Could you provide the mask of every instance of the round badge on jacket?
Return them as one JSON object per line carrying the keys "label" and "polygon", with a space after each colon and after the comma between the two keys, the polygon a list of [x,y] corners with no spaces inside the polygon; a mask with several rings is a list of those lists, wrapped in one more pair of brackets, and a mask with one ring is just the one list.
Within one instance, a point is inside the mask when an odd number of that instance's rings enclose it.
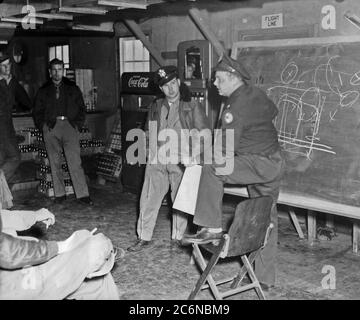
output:
{"label": "round badge on jacket", "polygon": [[231,112],[226,112],[224,116],[224,120],[226,124],[230,124],[233,120],[233,116]]}

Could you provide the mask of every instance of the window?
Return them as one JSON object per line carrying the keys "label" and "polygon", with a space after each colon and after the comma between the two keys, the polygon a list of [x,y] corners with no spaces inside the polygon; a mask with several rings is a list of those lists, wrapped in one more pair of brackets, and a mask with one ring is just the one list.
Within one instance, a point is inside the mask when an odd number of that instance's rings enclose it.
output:
{"label": "window", "polygon": [[65,69],[69,69],[70,68],[69,49],[69,45],[67,44],[63,45],[59,45],[51,46],[49,48],[49,63],[52,59],[56,58],[62,60],[64,63],[64,67]]}
{"label": "window", "polygon": [[125,72],[150,72],[150,58],[148,50],[144,47],[141,41],[133,37],[125,37],[119,39],[120,57],[120,73]]}

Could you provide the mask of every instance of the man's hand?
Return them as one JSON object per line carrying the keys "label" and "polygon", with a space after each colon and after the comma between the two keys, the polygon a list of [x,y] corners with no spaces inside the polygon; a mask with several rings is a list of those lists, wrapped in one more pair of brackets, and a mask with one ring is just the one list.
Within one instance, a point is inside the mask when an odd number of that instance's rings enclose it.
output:
{"label": "man's hand", "polygon": [[91,237],[90,242],[90,246],[89,250],[91,254],[89,256],[89,267],[91,268],[91,272],[96,272],[94,271],[100,270],[99,269],[109,257],[113,249],[113,246],[111,240],[103,234],[99,233]]}
{"label": "man's hand", "polygon": [[48,209],[42,208],[42,209],[35,211],[36,222],[37,221],[42,222],[46,225],[46,229],[48,229],[49,226],[54,224],[55,222],[55,217]]}
{"label": "man's hand", "polygon": [[76,231],[69,237],[66,240],[57,242],[58,246],[58,252],[59,254],[70,251],[76,247],[80,244],[85,240],[92,236],[91,232],[87,230],[79,230],[77,231]]}

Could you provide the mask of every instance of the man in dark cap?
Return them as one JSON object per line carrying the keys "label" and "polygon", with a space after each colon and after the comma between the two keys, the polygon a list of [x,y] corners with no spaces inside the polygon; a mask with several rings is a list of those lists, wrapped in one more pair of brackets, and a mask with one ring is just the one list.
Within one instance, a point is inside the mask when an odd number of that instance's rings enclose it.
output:
{"label": "man in dark cap", "polygon": [[[4,171],[5,177],[9,184],[11,184],[14,174],[18,166],[19,166],[21,157],[17,142],[15,131],[13,124],[12,117],[12,112],[11,93],[7,85],[6,78],[1,74],[4,72],[0,72],[0,168]],[[10,57],[5,54],[0,54],[0,65],[8,61]],[[0,66],[0,71],[4,68]]]}
{"label": "man in dark cap", "polygon": [[80,203],[87,205],[92,205],[93,203],[90,197],[85,175],[82,166],[80,155],[80,145],[79,140],[80,134],[80,130],[85,121],[85,114],[86,110],[82,94],[78,86],[72,81],[64,77],[64,62],[58,59],[52,59],[49,64],[49,69],[51,80],[44,84],[37,93],[33,112],[35,123],[43,133],[46,148],[49,158],[54,187],[55,203],[62,203],[66,198],[66,194],[62,168],[62,151],[64,150],[65,156],[76,197]]}
{"label": "man in dark cap", "polygon": [[275,282],[275,263],[277,240],[277,220],[276,203],[278,198],[280,183],[284,168],[284,161],[281,154],[277,131],[273,124],[273,120],[279,112],[273,102],[258,88],[250,85],[245,81],[250,80],[250,75],[240,63],[230,58],[224,57],[215,68],[215,80],[214,84],[218,89],[220,95],[228,97],[219,118],[222,135],[214,139],[222,139],[222,148],[226,147],[225,138],[227,129],[234,133],[234,150],[220,150],[227,158],[232,160],[234,166],[232,172],[224,172],[220,165],[212,164],[203,166],[194,220],[195,224],[202,227],[195,235],[184,235],[183,244],[196,243],[207,243],[220,238],[222,234],[222,203],[224,183],[246,185],[250,197],[269,195],[274,199],[271,215],[271,220],[275,226],[268,243],[255,264],[255,268],[259,281],[268,286],[273,286]]}
{"label": "man in dark cap", "polygon": [[31,101],[27,93],[23,87],[19,82],[13,75],[11,71],[12,65],[11,60],[9,56],[5,54],[0,52],[0,78],[3,78],[6,82],[8,88],[10,92],[10,97],[11,101],[10,102],[12,107],[12,111],[16,111],[20,112],[31,111]]}
{"label": "man in dark cap", "polygon": [[[186,85],[181,83],[178,77],[178,69],[174,66],[167,66],[157,69],[155,81],[160,88],[164,96],[153,103],[150,108],[147,123],[150,134],[149,140],[157,141],[155,146],[150,142],[150,149],[140,201],[140,212],[137,224],[138,241],[127,250],[132,251],[138,251],[149,245],[151,240],[157,217],[163,198],[167,193],[170,185],[171,191],[171,197],[173,201],[183,175],[184,167],[184,163],[188,164],[194,160],[188,159],[179,149],[181,145],[180,140],[182,129],[197,129],[199,133],[201,130],[209,128],[209,124],[203,107],[191,98],[189,89]],[[179,245],[187,226],[187,215],[181,212],[173,212],[171,239],[173,244]],[[177,143],[170,142],[170,147],[171,159],[168,159],[166,155],[159,150],[167,144],[160,140],[160,133],[168,131],[166,130],[170,130],[176,134]],[[191,140],[194,148],[195,140]],[[156,129],[152,130],[154,124]]]}

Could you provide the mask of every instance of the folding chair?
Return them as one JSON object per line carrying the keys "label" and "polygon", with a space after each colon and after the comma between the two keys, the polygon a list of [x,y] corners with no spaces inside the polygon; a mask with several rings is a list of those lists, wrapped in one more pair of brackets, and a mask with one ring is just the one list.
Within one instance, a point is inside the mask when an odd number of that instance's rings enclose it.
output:
{"label": "folding chair", "polygon": [[[273,225],[270,221],[270,216],[273,199],[269,196],[263,196],[261,197],[253,198],[242,201],[236,208],[235,215],[232,223],[228,232],[223,234],[222,238],[211,243],[205,244],[193,244],[193,257],[203,272],[200,277],[188,298],[190,300],[194,299],[200,290],[206,289],[210,287],[211,291],[217,300],[251,289],[255,289],[259,299],[266,299],[263,291],[252,266],[255,259],[266,244]],[[211,273],[220,258],[225,258],[228,257],[241,257],[242,265],[238,274],[226,279],[215,281]],[[199,247],[213,254],[212,255],[207,265]],[[218,286],[227,283],[232,281],[229,291],[220,292]],[[250,284],[241,286],[242,281],[247,274],[250,279]],[[206,280],[209,285],[204,285]]]}

